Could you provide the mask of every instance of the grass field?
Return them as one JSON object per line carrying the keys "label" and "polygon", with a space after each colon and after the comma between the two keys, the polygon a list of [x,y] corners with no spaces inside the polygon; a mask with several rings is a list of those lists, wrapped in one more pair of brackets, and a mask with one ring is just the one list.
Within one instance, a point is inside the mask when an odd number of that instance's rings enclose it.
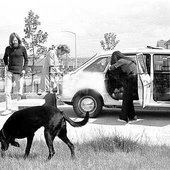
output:
{"label": "grass field", "polygon": [[16,170],[51,170],[55,169],[62,170],[60,169],[77,170],[89,170],[93,169],[100,170],[115,170],[150,170],[166,170],[170,169],[170,147],[166,146],[149,146],[149,144],[140,144],[137,142],[130,139],[126,139],[118,136],[112,137],[105,137],[97,138],[91,141],[82,143],[75,143],[76,159],[70,159],[70,151],[64,143],[55,141],[54,146],[56,153],[51,161],[46,161],[48,154],[48,150],[46,145],[44,141],[34,141],[32,147],[31,152],[29,158],[25,160],[22,158],[24,153],[26,141],[24,140],[20,141],[21,147],[19,148],[10,147],[6,154],[6,158],[0,158],[0,169],[7,170],[5,169]]}

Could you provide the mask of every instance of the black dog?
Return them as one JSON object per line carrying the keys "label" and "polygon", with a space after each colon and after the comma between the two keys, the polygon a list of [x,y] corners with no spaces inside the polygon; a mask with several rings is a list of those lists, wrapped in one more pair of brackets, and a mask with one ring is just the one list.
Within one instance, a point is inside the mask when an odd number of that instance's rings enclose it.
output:
{"label": "black dog", "polygon": [[27,146],[26,146],[24,158],[25,158],[29,155],[34,135],[34,134],[39,128],[43,126],[44,128],[44,134],[47,146],[48,146],[49,150],[49,154],[48,159],[51,159],[55,153],[53,145],[53,141],[56,135],[57,136],[61,139],[61,140],[67,144],[71,151],[71,156],[75,158],[74,147],[74,146],[70,141],[67,136],[66,121],[71,125],[74,127],[79,127],[85,125],[88,121],[89,117],[89,113],[87,112],[84,119],[80,122],[76,122],[72,121],[69,117],[57,108],[52,106],[47,106],[43,105],[45,106],[37,106],[28,108],[21,110],[15,112],[8,118],[3,127],[0,131],[0,140],[1,144],[2,156],[4,156],[5,152],[8,148],[10,144],[14,146],[19,147],[19,143],[15,141],[15,138],[21,139],[26,137],[27,139]]}

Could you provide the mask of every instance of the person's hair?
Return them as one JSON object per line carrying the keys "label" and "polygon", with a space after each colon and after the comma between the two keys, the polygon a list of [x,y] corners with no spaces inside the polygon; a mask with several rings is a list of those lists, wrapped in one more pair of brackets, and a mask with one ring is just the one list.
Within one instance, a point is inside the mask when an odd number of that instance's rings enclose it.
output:
{"label": "person's hair", "polygon": [[59,49],[63,51],[64,50],[64,46],[63,45],[59,45],[57,48],[59,51]]}
{"label": "person's hair", "polygon": [[14,33],[11,33],[9,39],[9,43],[10,47],[13,47],[13,39],[16,38],[17,38],[19,46],[20,46],[22,42],[21,41],[20,37],[18,35],[18,33],[17,35],[14,31]]}
{"label": "person's hair", "polygon": [[111,65],[117,62],[119,59],[124,58],[126,57],[119,51],[116,51],[112,53],[111,59],[110,63],[111,61]]}
{"label": "person's hair", "polygon": [[62,45],[60,44],[57,48],[57,50],[60,50],[65,53],[70,53],[70,50],[68,46],[64,44]]}

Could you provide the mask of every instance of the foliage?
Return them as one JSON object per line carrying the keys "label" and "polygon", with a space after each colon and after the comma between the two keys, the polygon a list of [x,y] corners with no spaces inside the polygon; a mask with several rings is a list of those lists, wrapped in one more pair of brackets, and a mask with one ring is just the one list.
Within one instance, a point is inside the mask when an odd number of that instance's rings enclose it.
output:
{"label": "foliage", "polygon": [[42,24],[40,23],[39,19],[39,16],[35,14],[32,10],[30,10],[27,17],[25,17],[25,29],[24,27],[25,36],[22,40],[27,50],[29,50],[30,54],[30,55],[32,58],[32,77],[32,92],[33,90],[33,85],[34,73],[34,69],[35,59],[42,55],[46,54],[47,52],[47,47],[46,47],[41,44],[44,44],[47,40],[48,36],[47,32],[43,32],[42,30],[38,30],[38,26]]}
{"label": "foliage", "polygon": [[28,15],[25,19],[25,29],[24,27],[25,36],[22,40],[26,48],[30,52],[32,57],[33,57],[33,66],[34,64],[34,59],[39,56],[45,54],[47,51],[47,47],[43,46],[42,44],[43,44],[47,41],[48,35],[48,33],[46,32],[41,31],[43,30],[38,30],[38,26],[42,25],[41,24],[39,20],[39,16],[35,14],[31,9],[28,13]]}
{"label": "foliage", "polygon": [[119,42],[119,40],[116,40],[116,35],[113,33],[105,33],[104,36],[104,40],[101,40],[100,43],[104,51],[105,50],[113,50],[115,47]]}

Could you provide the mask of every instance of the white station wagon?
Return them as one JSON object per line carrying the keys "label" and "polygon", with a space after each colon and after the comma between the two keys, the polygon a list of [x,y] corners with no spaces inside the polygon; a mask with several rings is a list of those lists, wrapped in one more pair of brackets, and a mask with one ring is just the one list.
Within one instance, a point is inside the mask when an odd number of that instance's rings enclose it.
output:
{"label": "white station wagon", "polygon": [[[73,108],[78,117],[83,117],[88,110],[91,117],[95,117],[101,112],[103,107],[121,107],[122,103],[122,95],[115,95],[113,89],[108,87],[109,81],[106,75],[110,62],[111,55],[115,51],[105,51],[97,54],[77,69],[75,71],[71,72],[63,77],[62,92],[62,99],[65,103],[73,105]],[[170,50],[150,48],[141,48],[139,49],[134,49],[120,50],[125,56],[134,58],[136,60],[138,71],[138,92],[139,100],[135,100],[134,103],[135,107],[138,107],[142,109],[170,109]]]}

